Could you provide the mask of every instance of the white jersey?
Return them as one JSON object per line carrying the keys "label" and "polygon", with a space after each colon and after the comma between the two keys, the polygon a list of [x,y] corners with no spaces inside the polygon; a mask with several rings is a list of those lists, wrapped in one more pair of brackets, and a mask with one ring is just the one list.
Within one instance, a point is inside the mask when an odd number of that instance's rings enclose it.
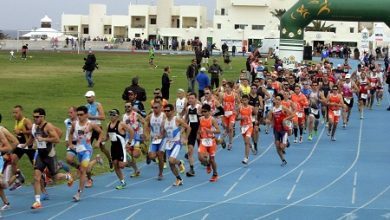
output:
{"label": "white jersey", "polygon": [[[68,142],[69,138],[70,128],[71,130],[72,124],[72,120],[70,118],[66,118],[68,119],[65,119],[64,124],[65,124],[66,132],[65,141]],[[76,141],[77,139],[77,137],[74,132],[73,135],[72,141]],[[78,120],[75,121],[78,122]]]}
{"label": "white jersey", "polygon": [[181,98],[177,98],[176,101],[176,111],[177,115],[181,115],[181,114],[185,107],[186,99],[185,97]]}
{"label": "white jersey", "polygon": [[150,120],[151,136],[153,140],[156,137],[161,135],[162,134],[162,130],[164,121],[164,114],[162,113],[161,112],[159,116],[155,116],[155,114],[152,114]]}
{"label": "white jersey", "polygon": [[166,133],[165,139],[166,143],[165,145],[165,149],[170,150],[176,144],[180,142],[181,138],[181,129],[176,123],[176,116],[175,116],[170,120],[166,119],[164,125],[164,129]]}
{"label": "white jersey", "polygon": [[84,125],[80,125],[80,123],[78,120],[75,124],[75,128],[74,133],[77,139],[76,150],[76,152],[88,151],[87,150],[92,152],[92,147],[91,142],[92,132],[90,124],[92,122],[88,120]]}

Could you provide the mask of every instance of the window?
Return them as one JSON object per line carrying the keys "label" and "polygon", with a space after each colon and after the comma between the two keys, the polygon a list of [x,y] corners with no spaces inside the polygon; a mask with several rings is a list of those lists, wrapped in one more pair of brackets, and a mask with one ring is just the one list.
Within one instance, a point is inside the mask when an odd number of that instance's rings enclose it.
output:
{"label": "window", "polygon": [[83,29],[83,34],[89,34],[89,28],[87,27]]}
{"label": "window", "polygon": [[265,25],[252,25],[252,30],[264,30]]}
{"label": "window", "polygon": [[73,27],[69,27],[69,31],[74,31],[74,28]]}
{"label": "window", "polygon": [[138,32],[137,34],[136,32],[135,37],[140,37],[141,36]]}
{"label": "window", "polygon": [[140,21],[141,19],[138,17],[135,18],[136,21]]}
{"label": "window", "polygon": [[225,15],[225,9],[223,8],[221,8],[221,15]]}
{"label": "window", "polygon": [[244,24],[235,24],[234,27],[234,29],[246,29],[244,28],[249,25]]}
{"label": "window", "polygon": [[221,29],[222,26],[221,23],[218,23],[217,25],[217,29]]}
{"label": "window", "polygon": [[350,27],[350,33],[354,33],[354,28],[352,27]]}
{"label": "window", "polygon": [[150,24],[153,25],[155,25],[157,23],[157,19],[155,18],[151,18],[150,20]]}

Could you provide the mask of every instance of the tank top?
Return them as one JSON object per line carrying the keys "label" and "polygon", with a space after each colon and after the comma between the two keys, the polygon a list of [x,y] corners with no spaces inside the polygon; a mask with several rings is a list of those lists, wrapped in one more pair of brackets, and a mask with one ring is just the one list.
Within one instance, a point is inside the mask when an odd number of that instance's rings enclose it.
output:
{"label": "tank top", "polygon": [[91,122],[89,120],[83,125],[82,126],[78,120],[75,125],[75,129],[74,133],[77,138],[76,151],[77,152],[88,151],[93,152],[91,143],[92,131],[90,128],[90,124]]}
{"label": "tank top", "polygon": [[214,136],[214,134],[206,132],[206,129],[211,129],[213,128],[212,121],[212,117],[207,118],[203,117],[201,118],[200,119],[200,137],[201,139],[208,138],[213,138]]}
{"label": "tank top", "polygon": [[119,131],[119,125],[120,121],[117,121],[114,127],[111,127],[111,121],[109,124],[107,130],[111,143],[112,148],[118,148],[122,149],[126,146],[125,137],[126,134],[121,134]]}
{"label": "tank top", "polygon": [[246,126],[248,125],[252,126],[252,111],[253,111],[251,106],[244,107],[242,106],[239,111],[240,111],[241,119],[240,125],[242,126]]}
{"label": "tank top", "polygon": [[225,93],[223,96],[223,107],[225,112],[225,116],[229,116],[232,115],[235,109],[235,97],[233,93],[231,94],[230,95]]}
{"label": "tank top", "polygon": [[150,119],[151,135],[152,139],[156,137],[161,135],[162,133],[163,119],[164,114],[162,113],[161,112],[159,116],[155,116],[155,114],[152,114]]}
{"label": "tank top", "polygon": [[212,115],[216,112],[216,108],[215,99],[213,98],[210,100],[208,100],[204,99],[202,103],[202,104],[206,104],[210,105],[211,109],[211,113]]}
{"label": "tank top", "polygon": [[347,97],[349,98],[353,97],[352,86],[352,82],[346,83],[348,82],[345,82],[342,87],[342,91],[343,97]]}
{"label": "tank top", "polygon": [[[41,129],[38,125],[34,124],[33,123],[32,130],[32,134],[36,141],[36,145],[38,149],[38,155],[42,158],[49,156],[50,153],[53,153],[54,149],[53,148],[53,143],[44,141],[38,141],[37,139],[38,137],[47,138],[48,136],[48,135],[44,130],[45,126],[46,128],[47,123],[45,123]],[[56,155],[51,154],[50,156],[52,157]]]}
{"label": "tank top", "polygon": [[260,106],[259,95],[256,94],[254,98],[250,93],[249,98],[249,105],[254,106],[252,107],[256,107]]}
{"label": "tank top", "polygon": [[317,109],[315,110],[319,109],[319,94],[318,90],[317,92],[312,91],[312,92],[309,96],[309,102],[310,108]]}
{"label": "tank top", "polygon": [[378,87],[378,83],[379,81],[378,76],[373,76],[369,78],[369,82],[370,82],[371,89],[376,89],[377,85]]}
{"label": "tank top", "polygon": [[[85,105],[88,109],[88,114],[91,116],[99,116],[98,108],[98,104],[100,103],[96,102],[93,102],[92,104],[88,103]],[[95,119],[89,119],[90,122],[93,123],[100,125],[101,124],[101,120]]]}
{"label": "tank top", "polygon": [[[70,118],[67,118],[64,122],[66,130],[66,134],[65,139],[66,143],[68,141],[69,137],[70,130],[72,126],[72,122]],[[72,141],[76,141],[77,139],[77,137],[76,137],[74,132],[72,139]]]}
{"label": "tank top", "polygon": [[[330,94],[329,98],[329,102],[336,103],[340,103],[340,98],[337,94],[336,96],[332,94]],[[330,105],[329,108],[329,110],[334,111],[340,110],[339,109],[340,107],[332,105]]]}
{"label": "tank top", "polygon": [[187,107],[188,109],[187,108],[188,116],[188,122],[190,126],[197,126],[199,125],[199,121],[198,108],[201,106],[198,104],[196,104],[195,107],[192,107],[191,105]]}
{"label": "tank top", "polygon": [[273,117],[273,124],[274,130],[278,132],[283,131],[283,121],[286,117],[285,113],[283,111],[283,106],[281,105],[278,107],[273,107],[272,111]]}
{"label": "tank top", "polygon": [[186,98],[184,97],[182,98],[177,98],[176,101],[176,111],[177,115],[180,115],[184,109],[185,108],[184,104],[185,106]]}
{"label": "tank top", "polygon": [[243,95],[249,95],[251,88],[249,85],[247,86],[240,85],[240,88]]}
{"label": "tank top", "polygon": [[[17,130],[21,131],[25,130],[24,122],[26,119],[24,116],[21,120],[17,121],[15,121],[15,124],[14,129]],[[27,139],[26,135],[24,134],[17,134],[16,137],[18,140],[20,144],[22,144],[26,143]]]}
{"label": "tank top", "polygon": [[324,93],[324,96],[327,97],[329,93],[330,89],[330,83],[329,82],[325,84],[325,83],[322,84],[321,89]]}
{"label": "tank top", "polygon": [[361,94],[365,94],[365,96],[368,92],[368,80],[366,79],[362,80],[364,79],[361,79],[359,85],[359,93]]}
{"label": "tank top", "polygon": [[269,92],[270,97],[269,99],[265,101],[265,106],[271,108],[272,108],[273,104],[274,95],[275,93],[275,89],[271,88],[267,88],[268,94]]}
{"label": "tank top", "polygon": [[166,119],[164,125],[164,129],[166,132],[166,144],[165,149],[171,150],[174,145],[175,144],[180,143],[181,137],[181,129],[176,123],[176,116],[175,116],[170,120]]}

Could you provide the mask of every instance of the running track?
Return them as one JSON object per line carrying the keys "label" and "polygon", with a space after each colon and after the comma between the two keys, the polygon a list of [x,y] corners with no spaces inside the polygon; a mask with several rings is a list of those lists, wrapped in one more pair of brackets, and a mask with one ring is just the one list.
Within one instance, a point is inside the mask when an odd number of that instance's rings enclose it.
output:
{"label": "running track", "polygon": [[[372,111],[366,110],[365,119],[360,121],[355,103],[349,126],[345,129],[339,128],[336,134],[337,141],[332,143],[326,133],[324,125],[320,125],[318,136],[311,142],[306,141],[307,134],[304,135],[305,141],[301,144],[293,144],[287,151],[286,158],[289,164],[285,167],[280,167],[280,162],[274,149],[272,135],[261,133],[261,145],[259,155],[250,157],[250,165],[244,166],[241,162],[243,155],[243,142],[241,136],[235,137],[233,151],[221,150],[216,155],[220,177],[218,183],[208,183],[209,176],[201,165],[196,164],[196,177],[190,178],[184,177],[184,185],[180,187],[171,187],[174,179],[169,169],[165,169],[165,179],[161,182],[156,180],[157,166],[153,163],[149,165],[142,164],[142,176],[136,179],[127,178],[128,188],[120,191],[113,189],[118,182],[115,174],[111,173],[96,177],[94,187],[85,191],[79,204],[72,202],[71,198],[77,190],[77,181],[71,189],[64,185],[49,188],[50,201],[43,201],[44,208],[37,210],[30,209],[33,199],[32,187],[25,186],[14,192],[5,191],[13,208],[2,213],[4,219],[161,219],[303,219],[390,219],[390,174],[388,170],[390,151],[387,134],[388,123],[390,119],[390,113],[385,110],[390,102],[387,92],[381,107],[376,105]],[[130,169],[125,169],[126,177],[130,175]]]}

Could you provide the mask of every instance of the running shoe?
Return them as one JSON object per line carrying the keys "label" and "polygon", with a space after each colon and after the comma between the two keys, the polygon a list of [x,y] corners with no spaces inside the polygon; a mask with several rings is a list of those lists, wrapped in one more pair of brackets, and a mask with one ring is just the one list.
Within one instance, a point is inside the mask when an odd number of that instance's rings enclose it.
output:
{"label": "running shoe", "polygon": [[110,172],[114,172],[114,169],[112,161],[109,161]]}
{"label": "running shoe", "polygon": [[217,182],[218,178],[218,175],[217,174],[213,174],[213,175],[210,179],[209,181],[212,182]]}
{"label": "running shoe", "polygon": [[167,167],[167,163],[165,161],[163,167],[165,170]]}
{"label": "running shoe", "polygon": [[313,137],[312,138],[312,134],[309,134],[308,139],[310,141],[312,141]]}
{"label": "running shoe", "polygon": [[41,196],[41,200],[45,200],[43,201],[48,200],[50,199],[50,198],[48,193],[42,193]]}
{"label": "running shoe", "polygon": [[77,193],[73,196],[73,201],[75,202],[79,202],[80,200],[80,195],[81,194]]}
{"label": "running shoe", "polygon": [[132,178],[139,177],[140,175],[140,171],[137,171],[133,173],[129,176]]}
{"label": "running shoe", "polygon": [[231,151],[232,149],[232,143],[229,143],[227,147],[227,150]]}
{"label": "running shoe", "polygon": [[151,158],[150,160],[149,155],[146,155],[146,164],[150,165],[149,164],[151,163]]}
{"label": "running shoe", "polygon": [[[97,154],[95,158],[96,159],[96,163],[100,165],[101,166],[102,166],[104,162],[101,156],[99,155],[101,154]],[[111,170],[111,167],[110,168]]]}
{"label": "running shoe", "polygon": [[85,185],[86,188],[91,188],[93,185],[93,180],[92,179],[88,179]]}
{"label": "running shoe", "polygon": [[265,134],[268,134],[269,133],[269,129],[267,127],[265,130]]}
{"label": "running shoe", "polygon": [[287,165],[287,161],[285,160],[283,160],[281,164],[282,168],[283,167]]}
{"label": "running shoe", "polygon": [[314,135],[317,136],[318,136],[318,130],[314,130]]}
{"label": "running shoe", "polygon": [[13,191],[18,189],[23,186],[22,185],[20,182],[19,182],[15,182],[11,188],[8,190]]}
{"label": "running shoe", "polygon": [[206,167],[206,171],[209,175],[211,172],[211,165],[207,165]]}
{"label": "running shoe", "polygon": [[38,209],[42,208],[42,207],[41,203],[36,201],[36,202],[33,203],[31,207],[31,209]]}
{"label": "running shoe", "polygon": [[251,150],[253,155],[256,155],[257,152],[256,151],[254,144],[251,145]]}
{"label": "running shoe", "polygon": [[194,170],[191,170],[187,172],[186,175],[187,177],[191,177],[195,176],[195,174]]}
{"label": "running shoe", "polygon": [[226,147],[226,142],[223,138],[222,140],[221,146],[224,150]]}
{"label": "running shoe", "polygon": [[345,129],[347,125],[345,124],[347,123],[343,123],[343,128]]}
{"label": "running shoe", "polygon": [[68,187],[71,187],[73,184],[74,180],[71,173],[67,173],[68,177],[68,182],[67,183]]}
{"label": "running shoe", "polygon": [[173,186],[179,186],[183,185],[183,180],[179,179],[175,179],[177,180],[173,183]]}
{"label": "running shoe", "polygon": [[295,138],[294,141],[294,143],[297,143],[298,142],[298,138]]}
{"label": "running shoe", "polygon": [[159,181],[163,180],[163,175],[161,174],[162,175],[158,175],[157,180]]}
{"label": "running shoe", "polygon": [[125,188],[126,187],[126,183],[122,183],[114,188],[118,189],[116,190],[121,190]]}
{"label": "running shoe", "polygon": [[25,177],[22,172],[18,169],[17,169],[16,173],[16,177],[19,181],[19,182],[23,184],[25,181]]}
{"label": "running shoe", "polygon": [[2,211],[7,210],[11,208],[9,201],[8,203],[4,203],[2,207],[0,209]]}
{"label": "running shoe", "polygon": [[184,173],[185,172],[185,168],[184,161],[182,160],[180,160],[181,164],[180,162],[179,169],[180,173]]}
{"label": "running shoe", "polygon": [[329,130],[328,129],[327,135],[330,136],[331,135],[331,131]]}
{"label": "running shoe", "polygon": [[303,137],[301,135],[299,138],[299,143],[301,144],[303,141]]}
{"label": "running shoe", "polygon": [[242,161],[243,164],[247,165],[249,160],[246,156]]}
{"label": "running shoe", "polygon": [[336,141],[336,140],[334,136],[332,136],[331,139],[331,141]]}

